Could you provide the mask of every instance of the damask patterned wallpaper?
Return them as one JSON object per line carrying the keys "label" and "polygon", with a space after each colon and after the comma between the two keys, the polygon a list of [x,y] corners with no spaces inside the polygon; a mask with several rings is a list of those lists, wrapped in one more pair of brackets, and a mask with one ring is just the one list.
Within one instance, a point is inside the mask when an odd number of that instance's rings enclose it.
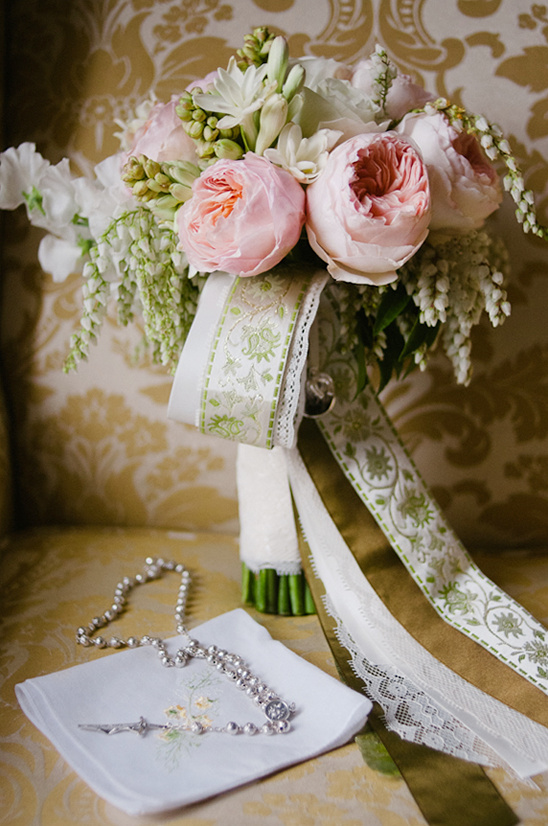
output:
{"label": "damask patterned wallpaper", "polygon": [[[548,170],[548,7],[519,0],[190,0],[13,0],[7,10],[8,42],[7,144],[31,139],[52,162],[67,154],[81,171],[117,148],[113,119],[126,117],[137,102],[152,91],[164,99],[227,60],[252,26],[265,24],[289,37],[293,54],[325,55],[348,63],[367,55],[380,41],[400,68],[420,79],[429,88],[501,124],[526,172],[527,184],[538,192],[542,218],[547,221]],[[165,418],[171,379],[139,352],[139,331],[121,329],[110,319],[104,338],[78,373],[64,376],[60,370],[70,333],[78,318],[79,279],[57,285],[40,273],[35,262],[38,234],[28,229],[23,215],[7,216],[4,273],[3,349],[10,408],[17,423],[16,459],[19,497],[26,521],[92,522],[238,530],[234,470],[235,445],[204,437]],[[510,291],[514,314],[500,331],[480,327],[475,340],[475,376],[466,391],[454,384],[449,366],[440,356],[425,373],[388,387],[384,394],[390,411],[422,471],[461,537],[472,546],[548,545],[548,282],[548,251],[539,241],[522,236],[506,203],[496,221],[507,242],[514,271]]]}

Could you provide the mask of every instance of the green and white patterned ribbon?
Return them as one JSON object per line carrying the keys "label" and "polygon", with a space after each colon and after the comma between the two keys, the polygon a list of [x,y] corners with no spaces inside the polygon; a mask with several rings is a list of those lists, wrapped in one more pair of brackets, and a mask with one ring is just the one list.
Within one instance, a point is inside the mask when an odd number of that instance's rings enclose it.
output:
{"label": "green and white patterned ribbon", "polygon": [[251,278],[236,278],[220,273],[211,275],[204,289],[197,315],[177,369],[171,396],[169,416],[195,425],[204,433],[258,447],[270,448],[277,444],[290,447],[295,440],[295,427],[302,390],[302,375],[306,362],[309,328],[316,312],[321,291],[327,279],[326,273],[309,267],[293,267]]}
{"label": "green and white patterned ribbon", "polygon": [[328,301],[322,301],[319,320],[322,355],[321,369],[333,375],[339,394],[335,408],[319,420],[319,427],[340,467],[363,503],[374,517],[424,596],[447,623],[472,639],[543,691],[548,694],[548,632],[544,626],[482,573],[454,533],[432,497],[373,389],[369,386],[356,395],[357,367],[347,353],[342,354],[338,346],[338,320]]}

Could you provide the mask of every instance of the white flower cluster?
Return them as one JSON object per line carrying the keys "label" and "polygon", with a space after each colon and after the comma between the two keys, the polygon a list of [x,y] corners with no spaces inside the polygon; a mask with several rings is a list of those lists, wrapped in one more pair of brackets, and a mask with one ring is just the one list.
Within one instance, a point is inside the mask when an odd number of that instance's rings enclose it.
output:
{"label": "white flower cluster", "polygon": [[[508,261],[505,247],[500,240],[492,237],[486,231],[476,231],[462,236],[455,236],[442,243],[425,243],[417,256],[410,260],[401,271],[401,279],[419,312],[420,323],[433,328],[440,324],[439,340],[453,366],[457,382],[465,385],[469,384],[471,377],[471,331],[480,321],[482,314],[486,312],[493,327],[499,326],[510,314],[510,307],[504,287],[504,282],[508,274]],[[423,370],[426,364],[426,349],[423,345],[414,354],[415,361]]]}
{"label": "white flower cluster", "polygon": [[152,212],[143,206],[123,214],[110,225],[91,250],[90,259],[84,266],[83,311],[80,330],[73,335],[65,370],[74,369],[81,360],[87,358],[89,346],[96,338],[104,318],[111,293],[116,294],[119,323],[126,324],[132,321],[136,308],[143,319],[145,338],[152,347],[154,360],[174,370],[194,316],[201,288],[201,279],[188,279],[188,264],[184,255],[177,247],[177,237],[171,228],[157,225]]}

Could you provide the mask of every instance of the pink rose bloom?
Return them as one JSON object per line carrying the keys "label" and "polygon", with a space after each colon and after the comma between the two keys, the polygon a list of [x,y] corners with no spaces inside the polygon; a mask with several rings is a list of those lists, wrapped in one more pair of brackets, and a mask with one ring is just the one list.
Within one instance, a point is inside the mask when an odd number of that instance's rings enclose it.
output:
{"label": "pink rose bloom", "polygon": [[[415,83],[410,75],[398,74],[392,83],[387,95],[385,106],[385,111],[390,120],[399,120],[413,108],[420,108],[428,101],[433,99],[432,95],[421,86]],[[370,98],[376,97],[377,93],[374,87],[374,73],[371,59],[358,61],[354,69],[351,80],[351,84]]]}
{"label": "pink rose bloom", "polygon": [[307,231],[310,244],[317,254],[328,264],[327,269],[336,280],[379,285],[388,283],[397,277],[396,270],[412,256],[427,237],[430,217],[430,201],[427,171],[420,155],[410,141],[393,132],[361,134],[346,141],[332,151],[321,175],[307,190]]}
{"label": "pink rose bloom", "polygon": [[148,120],[136,133],[128,156],[138,156],[142,154],[157,162],[181,160],[195,163],[197,159],[194,142],[183,129],[182,122],[174,111],[180,96],[174,96],[168,104],[158,103],[152,108]]}
{"label": "pink rose bloom", "polygon": [[406,115],[397,130],[409,137],[418,145],[427,167],[430,181],[432,204],[432,214],[431,229],[455,232],[468,232],[482,226],[486,218],[497,209],[502,199],[502,192],[498,175],[484,154],[479,143],[475,137],[463,131],[457,131],[441,113],[429,115],[418,113]]}
{"label": "pink rose bloom", "polygon": [[191,265],[199,272],[223,271],[242,276],[252,276],[268,271],[281,261],[297,242],[304,222],[305,195],[303,190],[291,174],[275,166],[264,158],[248,152],[241,161],[220,160],[207,168],[193,184],[193,196],[177,212],[176,220],[180,243]]}

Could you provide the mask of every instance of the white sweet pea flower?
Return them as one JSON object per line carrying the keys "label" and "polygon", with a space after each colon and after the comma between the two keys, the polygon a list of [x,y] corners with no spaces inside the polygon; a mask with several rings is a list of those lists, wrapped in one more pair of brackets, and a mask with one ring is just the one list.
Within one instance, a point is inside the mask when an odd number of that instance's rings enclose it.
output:
{"label": "white sweet pea flower", "polygon": [[32,217],[32,223],[60,235],[65,235],[64,228],[71,227],[74,216],[78,214],[78,206],[74,184],[75,179],[70,170],[69,162],[66,158],[54,166],[49,166],[41,178],[39,187],[42,197],[42,210]]}
{"label": "white sweet pea flower", "polygon": [[96,180],[92,182],[88,179],[78,179],[77,183],[79,206],[79,214],[88,219],[91,236],[97,239],[106,231],[113,219],[118,217],[125,212],[136,208],[136,201],[131,192],[121,179],[121,170],[124,157],[123,152],[108,157],[95,166],[94,170]]}
{"label": "white sweet pea flower", "polygon": [[[15,209],[33,197],[33,190],[38,190],[42,177],[51,164],[37,152],[34,144],[26,142],[16,148],[12,147],[0,154],[0,208],[8,210]],[[35,194],[39,199],[39,192]]]}
{"label": "white sweet pea flower", "polygon": [[282,130],[278,138],[277,146],[266,150],[263,155],[271,162],[289,171],[297,181],[303,184],[312,183],[318,176],[324,167],[330,151],[335,145],[342,133],[336,130],[320,129],[311,138],[303,138],[301,127],[294,123],[288,123]]}
{"label": "white sweet pea flower", "polygon": [[82,273],[84,261],[82,257],[82,248],[76,243],[48,234],[41,240],[38,250],[38,260],[43,271],[49,273],[55,282],[62,282],[72,273]]}

